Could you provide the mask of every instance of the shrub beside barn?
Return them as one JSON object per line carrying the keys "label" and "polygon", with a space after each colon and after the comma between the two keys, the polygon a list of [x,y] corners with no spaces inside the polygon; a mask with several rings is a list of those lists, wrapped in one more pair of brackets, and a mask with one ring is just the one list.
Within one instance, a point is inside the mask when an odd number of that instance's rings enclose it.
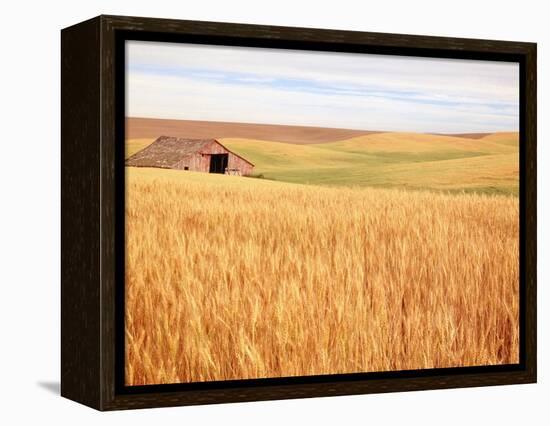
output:
{"label": "shrub beside barn", "polygon": [[228,174],[246,176],[252,173],[254,166],[250,161],[231,151],[215,139],[192,139],[164,136],[160,136],[151,144],[142,150],[129,157],[126,161],[126,166],[141,167],[152,167],[194,171],[212,173]]}

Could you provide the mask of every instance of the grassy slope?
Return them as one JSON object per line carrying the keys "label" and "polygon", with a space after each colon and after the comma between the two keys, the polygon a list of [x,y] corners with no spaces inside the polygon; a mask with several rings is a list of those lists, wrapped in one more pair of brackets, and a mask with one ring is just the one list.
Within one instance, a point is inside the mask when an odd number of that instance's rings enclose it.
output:
{"label": "grassy slope", "polygon": [[[497,133],[478,139],[410,133],[380,133],[335,142],[305,145],[236,138],[226,138],[219,140],[233,151],[247,158],[255,164],[255,174],[262,174],[265,178],[279,181],[325,185],[391,187],[413,189],[425,189],[458,192],[464,191],[486,193],[518,194],[519,159],[517,133]],[[152,139],[135,139],[128,142],[126,151],[128,156],[147,146]]]}
{"label": "grassy slope", "polygon": [[281,143],[229,138],[221,140],[227,147],[256,163],[255,172],[263,174],[266,178],[291,182],[327,185],[394,187],[417,189],[513,194],[517,194],[519,164],[517,134],[497,134],[476,140],[455,137],[401,133],[384,133],[371,135],[330,143],[302,146]]}
{"label": "grassy slope", "polygon": [[136,153],[140,151],[152,143],[155,139],[153,138],[145,138],[141,139],[131,139],[126,142],[126,158],[127,158]]}

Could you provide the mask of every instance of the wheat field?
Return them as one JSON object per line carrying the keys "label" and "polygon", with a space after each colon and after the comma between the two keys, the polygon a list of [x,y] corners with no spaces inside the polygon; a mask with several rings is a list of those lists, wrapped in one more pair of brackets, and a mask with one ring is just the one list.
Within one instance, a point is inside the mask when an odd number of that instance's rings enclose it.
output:
{"label": "wheat field", "polygon": [[455,195],[387,189],[318,187],[228,176],[164,170],[127,168],[126,231],[126,384],[136,385],[415,369],[517,363],[519,358],[519,297],[518,198],[510,196],[466,194]]}

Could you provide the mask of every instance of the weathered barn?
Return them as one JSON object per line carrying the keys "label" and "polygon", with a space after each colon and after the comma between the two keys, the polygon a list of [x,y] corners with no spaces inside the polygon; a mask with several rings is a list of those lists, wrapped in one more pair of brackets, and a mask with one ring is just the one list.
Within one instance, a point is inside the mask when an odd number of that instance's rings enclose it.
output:
{"label": "weathered barn", "polygon": [[215,139],[192,139],[164,136],[160,136],[151,144],[142,150],[129,157],[126,161],[126,166],[143,167],[153,167],[195,171],[212,173],[231,174],[242,176],[251,175],[254,165],[247,160],[229,150]]}

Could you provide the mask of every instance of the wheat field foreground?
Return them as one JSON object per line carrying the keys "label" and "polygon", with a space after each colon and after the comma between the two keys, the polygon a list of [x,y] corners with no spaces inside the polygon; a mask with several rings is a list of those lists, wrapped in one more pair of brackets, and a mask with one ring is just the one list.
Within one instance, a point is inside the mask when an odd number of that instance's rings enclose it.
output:
{"label": "wheat field foreground", "polygon": [[127,168],[126,333],[126,383],[135,385],[399,370],[519,363],[519,306],[518,198],[471,194],[455,195],[366,188],[327,188],[227,176],[165,170]]}

